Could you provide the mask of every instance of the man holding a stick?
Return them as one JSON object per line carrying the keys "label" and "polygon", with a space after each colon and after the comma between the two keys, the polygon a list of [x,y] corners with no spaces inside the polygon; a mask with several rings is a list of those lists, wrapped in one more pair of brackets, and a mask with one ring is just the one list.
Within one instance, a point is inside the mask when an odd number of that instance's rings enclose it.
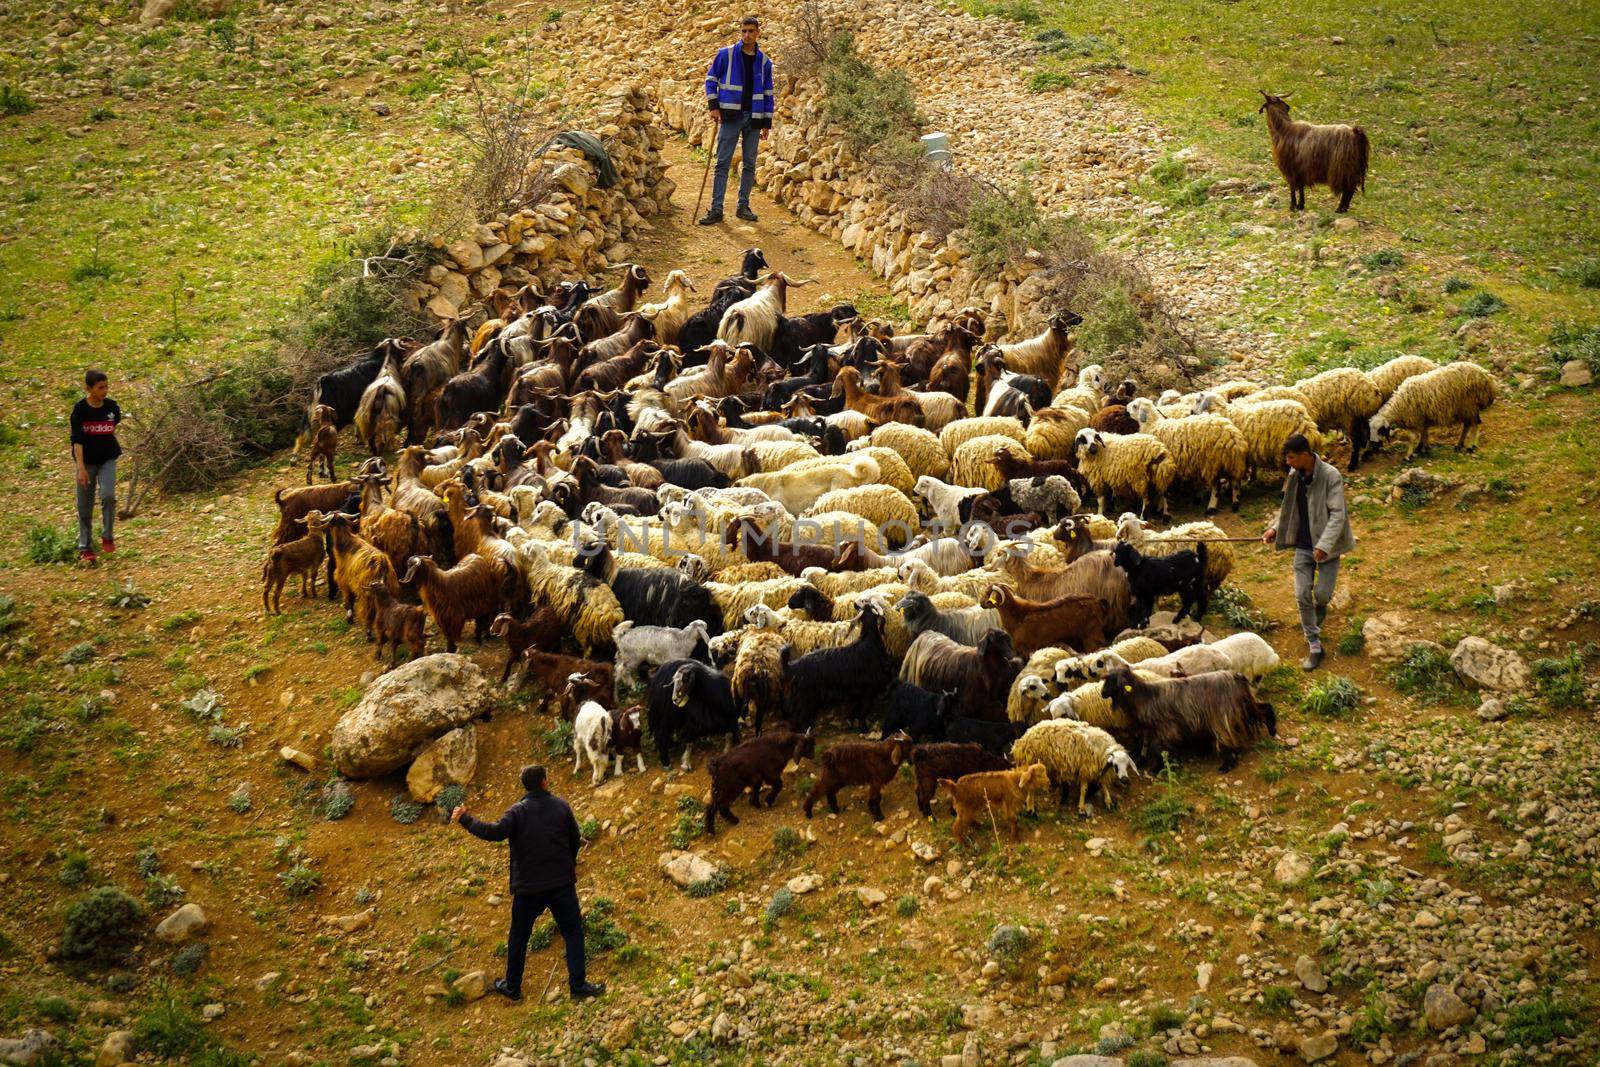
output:
{"label": "man holding a stick", "polygon": [[1294,585],[1302,628],[1308,644],[1308,654],[1301,667],[1309,672],[1320,666],[1324,656],[1320,630],[1333,595],[1341,557],[1356,545],[1348,520],[1343,480],[1339,470],[1315,455],[1306,436],[1295,434],[1286,439],[1283,450],[1289,472],[1284,488],[1284,496],[1277,520],[1265,530],[1261,540],[1281,551],[1294,550]]}
{"label": "man holding a stick", "polygon": [[569,805],[546,789],[546,770],[534,764],[523,768],[520,781],[527,794],[494,823],[484,823],[467,813],[464,805],[454,808],[451,818],[473,835],[487,841],[509,840],[512,905],[507,946],[505,978],[494,981],[494,990],[512,1001],[520,1001],[525,959],[533,924],[546,909],[550,910],[564,943],[570,995],[575,1000],[590,999],[604,993],[604,984],[587,982],[582,915],[576,889],[576,858],[582,843],[579,828]]}
{"label": "man holding a stick", "polygon": [[753,14],[741,19],[740,40],[717,51],[710,65],[704,85],[710,119],[717,128],[715,147],[715,174],[709,211],[697,221],[702,225],[713,225],[723,220],[723,204],[735,146],[743,142],[742,162],[736,214],[741,220],[758,221],[748,202],[755,182],[758,142],[768,137],[774,112],[775,97],[772,60],[756,46],[761,24]]}

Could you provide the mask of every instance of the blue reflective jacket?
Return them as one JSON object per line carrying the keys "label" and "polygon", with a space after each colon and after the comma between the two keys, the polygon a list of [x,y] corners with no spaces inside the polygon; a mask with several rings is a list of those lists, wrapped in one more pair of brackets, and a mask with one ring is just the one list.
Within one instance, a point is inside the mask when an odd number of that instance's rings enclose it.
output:
{"label": "blue reflective jacket", "polygon": [[[717,51],[711,63],[705,82],[705,93],[709,106],[715,106],[724,111],[739,112],[742,108],[744,87],[742,83],[743,67],[737,56],[743,45],[737,42]],[[751,99],[751,118],[758,120],[770,120],[774,113],[775,97],[771,60],[758,47],[753,66],[755,73],[755,84]]]}

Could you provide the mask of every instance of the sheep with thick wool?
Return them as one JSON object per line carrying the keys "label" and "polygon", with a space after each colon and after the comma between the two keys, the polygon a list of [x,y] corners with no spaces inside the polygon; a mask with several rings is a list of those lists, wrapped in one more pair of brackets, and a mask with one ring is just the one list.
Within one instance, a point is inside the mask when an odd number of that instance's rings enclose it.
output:
{"label": "sheep with thick wool", "polygon": [[1309,409],[1320,430],[1327,432],[1339,431],[1351,445],[1350,470],[1357,470],[1370,439],[1369,421],[1382,405],[1383,399],[1377,387],[1365,372],[1352,368],[1334,368],[1295,383],[1295,387],[1309,402]]}
{"label": "sheep with thick wool", "polygon": [[812,585],[825,596],[835,601],[842,596],[862,593],[875,588],[898,581],[897,571],[889,566],[855,571],[825,571],[820,568],[808,568],[800,574],[803,581]]}
{"label": "sheep with thick wool", "polygon": [[1072,719],[1047,719],[1033,725],[1012,745],[1011,758],[1016,765],[1042,764],[1051,782],[1059,791],[1060,803],[1066,803],[1073,787],[1077,788],[1077,811],[1080,817],[1089,816],[1086,798],[1090,786],[1097,787],[1108,811],[1115,805],[1111,787],[1113,779],[1126,783],[1138,773],[1129,753],[1106,730]]}
{"label": "sheep with thick wool", "polygon": [[1166,495],[1177,473],[1177,468],[1167,447],[1156,437],[1141,433],[1123,435],[1107,434],[1087,428],[1078,432],[1075,443],[1079,470],[1090,490],[1096,494],[1099,510],[1103,513],[1108,511],[1114,498],[1138,500],[1141,515],[1152,505],[1156,514],[1164,517],[1167,513]]}
{"label": "sheep with thick wool", "polygon": [[1176,467],[1174,481],[1208,496],[1206,514],[1213,514],[1218,510],[1220,493],[1224,485],[1229,492],[1231,509],[1238,511],[1239,489],[1245,477],[1249,449],[1242,432],[1226,417],[1218,415],[1192,415],[1182,418],[1167,418],[1152,401],[1143,397],[1133,399],[1127,406],[1128,413],[1139,424],[1141,433],[1150,435],[1166,446]]}
{"label": "sheep with thick wool", "polygon": [[1157,557],[1197,547],[1197,541],[1206,540],[1208,551],[1206,577],[1208,591],[1216,591],[1231,573],[1236,561],[1236,554],[1231,544],[1226,543],[1227,533],[1209,520],[1181,524],[1164,531],[1151,530],[1146,522],[1131,513],[1125,513],[1116,521],[1115,538],[1130,544],[1146,557]]}
{"label": "sheep with thick wool", "polygon": [[575,568],[554,562],[545,544],[529,540],[517,549],[532,602],[549,605],[583,650],[586,657],[592,658],[595,651],[609,647],[616,626],[626,620],[620,602],[607,584]]}
{"label": "sheep with thick wool", "polygon": [[1016,457],[1023,462],[1031,462],[1032,457],[1018,441],[1008,436],[996,434],[968,439],[958,446],[953,453],[949,474],[951,481],[958,486],[976,487],[992,492],[1006,485],[1006,477],[995,468],[994,460],[997,453],[1004,449],[1014,454],[1020,452],[1025,454]]}
{"label": "sheep with thick wool", "polygon": [[1089,426],[1092,414],[1073,406],[1063,407],[1052,406],[1033,411],[1022,446],[1037,460],[1071,460],[1073,453],[1073,442],[1078,431]]}
{"label": "sheep with thick wool", "polygon": [[1098,411],[1105,393],[1106,375],[1103,366],[1099,364],[1089,364],[1079,369],[1075,385],[1070,387],[1060,387],[1052,401],[1052,407],[1073,407],[1092,414]]}
{"label": "sheep with thick wool", "polygon": [[716,581],[704,583],[722,614],[725,627],[737,627],[744,624],[744,614],[757,603],[773,609],[784,608],[794,594],[807,583],[797,578],[786,576],[762,581],[745,581],[730,585]]}
{"label": "sheep with thick wool", "polygon": [[1206,391],[1197,399],[1195,415],[1218,414],[1226,416],[1243,434],[1247,447],[1246,480],[1263,470],[1276,472],[1282,469],[1283,447],[1285,441],[1294,434],[1305,435],[1315,448],[1321,446],[1315,420],[1303,404],[1292,400],[1275,400],[1250,403],[1249,396],[1230,403],[1213,391]]}
{"label": "sheep with thick wool", "polygon": [[[804,650],[795,650],[782,631],[763,627],[750,627],[742,631],[729,675],[734,700],[743,714],[748,715],[757,733],[768,716],[781,713],[783,703],[782,684],[784,667],[791,655],[802,654]],[[763,604],[759,610],[769,611]]]}
{"label": "sheep with thick wool", "polygon": [[891,422],[878,427],[871,432],[868,439],[872,446],[891,449],[901,457],[914,479],[926,475],[943,480],[949,468],[949,456],[935,433],[924,428],[902,423]]}
{"label": "sheep with thick wool", "polygon": [[788,440],[784,441],[753,441],[748,447],[755,454],[763,474],[774,473],[805,460],[822,458],[820,453],[810,444],[801,440]]}
{"label": "sheep with thick wool", "polygon": [[760,489],[795,515],[802,514],[823,495],[831,490],[855,487],[879,481],[880,469],[876,461],[869,456],[851,455],[803,462],[776,472],[755,474],[742,479],[738,484]]}
{"label": "sheep with thick wool", "polygon": [[1429,449],[1429,433],[1432,428],[1462,427],[1455,451],[1475,451],[1481,430],[1482,412],[1493,405],[1498,395],[1498,382],[1487,370],[1469,361],[1457,361],[1405,380],[1372,418],[1370,423],[1373,440],[1381,446],[1400,428],[1417,433],[1406,454],[1407,459],[1418,453],[1426,454]]}
{"label": "sheep with thick wool", "polygon": [[[1279,656],[1264,639],[1252,632],[1241,632],[1208,644],[1198,644],[1178,649],[1161,656],[1139,661],[1138,670],[1166,678],[1187,677],[1212,671],[1235,671],[1257,681],[1279,665]],[[1103,678],[1118,669],[1131,665],[1120,656],[1107,650],[1084,656],[1075,674],[1088,679]],[[1067,681],[1058,674],[1058,681]]]}
{"label": "sheep with thick wool", "polygon": [[1023,444],[1027,432],[1020,420],[1009,416],[979,416],[955,421],[943,427],[939,434],[939,440],[947,455],[953,457],[962,444],[979,437],[1000,436],[1008,437],[1018,444]]}
{"label": "sheep with thick wool", "polygon": [[[832,490],[820,496],[806,512],[806,517],[813,518],[820,514],[839,512],[857,516],[870,522],[888,546],[894,548],[904,544],[917,532],[920,522],[916,507],[902,491],[887,484],[879,483]],[[870,542],[863,540],[863,544],[876,550]]]}
{"label": "sheep with thick wool", "polygon": [[1429,358],[1412,354],[1402,354],[1366,372],[1367,376],[1379,393],[1380,401],[1386,402],[1405,380],[1437,369],[1439,364]]}
{"label": "sheep with thick wool", "polygon": [[800,656],[820,649],[842,647],[853,641],[859,628],[857,617],[834,621],[817,621],[800,618],[787,608],[774,609],[764,604],[755,604],[746,611],[742,621],[751,629],[779,635],[791,648],[791,656]]}
{"label": "sheep with thick wool", "polygon": [[1072,653],[1057,658],[1051,665],[1051,673],[1047,676],[1054,679],[1058,685],[1065,686],[1077,681],[1092,679],[1100,676],[1088,673],[1090,660],[1098,660],[1103,657],[1113,656],[1129,664],[1139,664],[1141,668],[1144,662],[1164,656],[1168,653],[1168,649],[1155,639],[1142,635],[1136,635],[1116,642],[1107,648],[1093,654],[1079,655]]}
{"label": "sheep with thick wool", "polygon": [[1317,410],[1311,398],[1296,386],[1282,385],[1274,385],[1262,387],[1238,399],[1234,404],[1251,405],[1280,400],[1288,400],[1300,404],[1315,421]]}
{"label": "sheep with thick wool", "polygon": [[982,495],[987,490],[980,486],[951,484],[928,475],[922,475],[915,481],[914,492],[923,499],[932,515],[946,532],[953,532],[962,525],[961,506],[963,502]]}
{"label": "sheep with thick wool", "polygon": [[877,482],[888,485],[909,496],[914,490],[915,476],[904,458],[892,448],[869,444],[867,437],[850,442],[847,448],[848,453],[869,456],[879,464],[880,471]]}

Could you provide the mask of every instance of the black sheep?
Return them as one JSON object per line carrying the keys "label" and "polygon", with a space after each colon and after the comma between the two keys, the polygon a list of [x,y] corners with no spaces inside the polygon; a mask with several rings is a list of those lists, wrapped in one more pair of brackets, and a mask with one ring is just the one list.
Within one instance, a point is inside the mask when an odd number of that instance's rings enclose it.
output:
{"label": "black sheep", "polygon": [[623,568],[618,566],[609,548],[603,542],[594,544],[579,554],[578,565],[585,572],[609,584],[621,607],[625,618],[641,626],[649,625],[679,628],[698,619],[705,621],[711,637],[723,633],[722,613],[706,588],[674,569],[662,568]]}
{"label": "black sheep", "polygon": [[682,770],[690,770],[690,747],[694,741],[722,734],[728,734],[732,745],[739,741],[740,719],[728,676],[694,660],[672,660],[658,668],[649,678],[646,700],[648,726],[664,770],[670,765],[672,749],[683,744]]}
{"label": "black sheep", "polygon": [[719,812],[730,826],[740,822],[731,810],[731,803],[748,790],[752,806],[761,807],[761,787],[770,787],[765,806],[771,808],[782,786],[782,772],[789,761],[815,757],[814,740],[811,735],[782,731],[774,731],[743,742],[709,761],[707,767],[711,782],[711,797],[705,811],[704,831],[707,836],[714,834],[715,818]]}
{"label": "black sheep", "polygon": [[873,703],[894,679],[894,666],[883,639],[883,611],[869,600],[860,603],[859,633],[854,641],[842,647],[822,649],[804,655],[787,664],[784,673],[784,712],[791,729],[801,732],[809,731],[823,712],[836,708],[849,708],[858,726],[865,726]]}
{"label": "black sheep", "polygon": [[947,740],[953,743],[975,743],[994,755],[1003,756],[1009,752],[1011,744],[1027,730],[1029,724],[1012,722],[999,722],[964,717],[954,719],[948,724],[945,735]]}
{"label": "black sheep", "polygon": [[772,385],[765,392],[762,403],[766,409],[776,411],[782,409],[795,394],[808,387],[828,387],[831,393],[830,356],[827,344],[813,345],[803,356],[798,357],[797,376],[787,378]]}
{"label": "black sheep", "polygon": [[713,292],[709,306],[690,315],[679,329],[678,344],[681,351],[687,355],[694,353],[714,340],[723,315],[730,306],[753,295],[755,291],[754,283],[741,279],[726,279],[717,285]]}
{"label": "black sheep", "polygon": [[1176,593],[1181,599],[1181,607],[1173,621],[1180,621],[1190,615],[1197,620],[1203,619],[1209,608],[1209,593],[1206,575],[1208,564],[1208,548],[1203,541],[1194,550],[1186,549],[1163,556],[1145,556],[1129,543],[1119,542],[1113,551],[1113,563],[1126,573],[1133,601],[1133,628],[1141,628],[1147,625],[1159,596]]}
{"label": "black sheep", "polygon": [[786,605],[792,610],[802,612],[810,619],[816,621],[831,621],[833,617],[833,601],[814,586],[807,584],[798,589],[790,598]]}
{"label": "black sheep", "polygon": [[1011,762],[1002,756],[998,756],[973,743],[932,743],[915,745],[910,756],[916,785],[916,803],[923,816],[932,816],[931,803],[941,778],[956,780],[967,774],[1010,769]]}
{"label": "black sheep", "polygon": [[945,741],[947,726],[957,715],[959,701],[957,693],[949,691],[930,691],[910,683],[897,680],[890,688],[883,728],[884,736],[902,730],[916,743]]}

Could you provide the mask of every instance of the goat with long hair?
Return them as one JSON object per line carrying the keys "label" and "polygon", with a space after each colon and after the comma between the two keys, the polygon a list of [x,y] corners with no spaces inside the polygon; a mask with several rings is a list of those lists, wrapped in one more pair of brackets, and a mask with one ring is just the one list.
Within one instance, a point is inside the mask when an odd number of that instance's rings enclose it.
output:
{"label": "goat with long hair", "polygon": [[1289,118],[1290,106],[1286,98],[1261,92],[1265,100],[1257,112],[1266,114],[1273,159],[1290,188],[1290,211],[1305,209],[1305,188],[1325,183],[1340,199],[1337,212],[1346,212],[1357,189],[1363,192],[1370,151],[1369,139],[1362,127],[1343,124],[1314,125]]}

